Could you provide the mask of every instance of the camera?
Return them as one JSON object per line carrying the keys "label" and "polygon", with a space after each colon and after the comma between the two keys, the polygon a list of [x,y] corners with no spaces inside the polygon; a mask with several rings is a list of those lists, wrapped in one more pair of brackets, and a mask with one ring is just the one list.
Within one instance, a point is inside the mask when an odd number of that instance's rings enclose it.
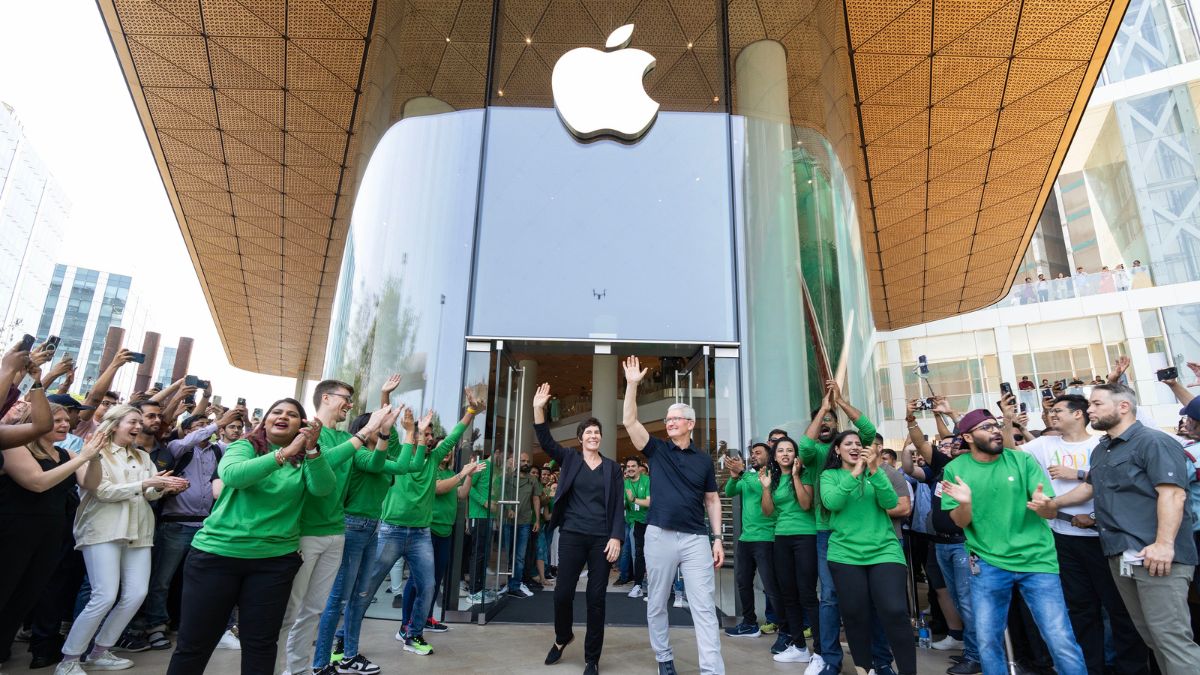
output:
{"label": "camera", "polygon": [[1177,367],[1169,367],[1156,371],[1156,374],[1158,381],[1174,380],[1178,380],[1178,371]]}

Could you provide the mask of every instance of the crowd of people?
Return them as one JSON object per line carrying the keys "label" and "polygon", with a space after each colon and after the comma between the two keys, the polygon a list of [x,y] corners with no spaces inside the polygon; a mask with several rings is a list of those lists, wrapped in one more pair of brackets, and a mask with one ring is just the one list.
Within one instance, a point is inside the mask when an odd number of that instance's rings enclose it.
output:
{"label": "crowd of people", "polygon": [[[133,353],[120,350],[84,399],[46,391],[71,374],[47,344],[30,350],[22,343],[2,356],[0,382],[10,385],[0,415],[0,531],[12,545],[0,564],[0,663],[10,660],[17,635],[28,641],[35,668],[56,665],[56,675],[131,668],[130,652],[173,648],[168,674],[203,673],[216,648],[239,649],[242,673],[323,675],[382,672],[361,650],[360,637],[368,606],[389,575],[403,620],[396,637],[412,655],[434,652],[424,634],[447,630],[432,614],[450,567],[453,530],[463,501],[472,560],[464,590],[470,603],[485,603],[498,590],[486,582],[496,527],[513,547],[513,571],[502,591],[518,600],[554,584],[553,641],[544,663],[558,663],[574,640],[574,591],[586,575],[584,674],[600,672],[610,572],[645,603],[650,645],[660,674],[676,673],[668,619],[670,602],[690,610],[702,673],[725,673],[715,592],[724,557],[721,492],[741,503],[734,576],[742,616],[723,632],[730,639],[777,634],[770,650],[776,662],[804,664],[806,675],[841,673],[843,628],[853,664],[876,675],[917,673],[912,571],[921,568],[946,637],[931,646],[956,652],[948,674],[1008,673],[1010,659],[1037,673],[1197,673],[1200,656],[1186,595],[1195,582],[1200,524],[1200,464],[1188,446],[1200,438],[1200,401],[1175,379],[1166,383],[1185,406],[1177,438],[1138,423],[1136,397],[1117,371],[1087,395],[1054,391],[1043,398],[1044,432],[1031,431],[1013,393],[989,410],[953,411],[943,397],[931,402],[940,434],[927,439],[915,419],[921,400],[909,403],[909,442],[899,453],[884,447],[875,426],[831,381],[803,433],[774,429],[743,456],[721,454],[728,480],[719,487],[715,460],[694,436],[697,414],[686,403],[671,404],[663,421],[666,439],[651,435],[638,416],[638,387],[648,376],[637,357],[625,359],[622,425],[638,454],[620,464],[600,452],[605,430],[599,419],[587,418],[576,429],[577,450],[562,446],[549,431],[550,385],[533,395],[533,430],[548,463],[536,468],[526,453],[513,453],[505,468],[461,442],[486,404],[486,391],[468,388],[457,424],[440,436],[436,414],[390,403],[401,377],[388,378],[372,411],[349,420],[357,392],[347,382],[324,380],[314,390],[311,416],[301,401],[284,397],[251,417],[243,400],[228,409],[186,379],[127,398],[109,388]],[[767,602],[761,624],[756,610],[756,579]],[[177,575],[183,580],[177,608],[169,592]]]}
{"label": "crowd of people", "polygon": [[1099,271],[1088,272],[1080,265],[1072,276],[1061,272],[1051,277],[1040,272],[1035,277],[1024,277],[1023,283],[1014,286],[1009,297],[1010,304],[1029,304],[1107,293],[1128,291],[1132,288],[1144,288],[1152,285],[1149,269],[1138,260],[1134,260],[1128,269],[1123,262],[1114,267],[1102,266]]}

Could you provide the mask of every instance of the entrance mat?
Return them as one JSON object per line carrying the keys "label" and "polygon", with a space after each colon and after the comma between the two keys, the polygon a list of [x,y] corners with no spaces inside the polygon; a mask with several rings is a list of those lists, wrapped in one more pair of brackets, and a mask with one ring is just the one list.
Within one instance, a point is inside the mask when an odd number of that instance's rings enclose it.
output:
{"label": "entrance mat", "polygon": [[[510,597],[492,621],[496,623],[553,624],[554,618],[553,589],[535,593],[534,597],[524,598]],[[623,594],[606,593],[606,626],[646,626],[646,603],[640,598],[630,598]],[[689,609],[668,606],[669,625],[674,626],[693,626]],[[582,625],[586,623],[586,594],[578,591],[575,595],[573,610],[573,624]],[[724,618],[723,612],[718,611],[718,621]]]}

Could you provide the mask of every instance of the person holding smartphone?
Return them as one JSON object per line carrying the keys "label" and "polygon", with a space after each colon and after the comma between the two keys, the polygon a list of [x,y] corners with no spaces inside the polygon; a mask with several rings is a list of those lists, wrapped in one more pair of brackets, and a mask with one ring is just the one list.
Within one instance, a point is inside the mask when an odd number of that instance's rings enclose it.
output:
{"label": "person holding smartphone", "polygon": [[141,605],[147,593],[156,522],[149,502],[186,490],[188,481],[157,471],[147,452],[135,446],[135,440],[142,427],[142,415],[135,407],[121,405],[110,409],[92,439],[100,446],[101,479],[95,489],[83,490],[74,525],[76,547],[82,552],[91,586],[91,596],[86,606],[75,620],[63,646],[63,660],[56,669],[56,675],[80,675],[85,672],[80,660],[86,660],[90,668],[113,670],[132,667],[132,661],[114,655],[110,650]]}
{"label": "person holding smartphone", "polygon": [[559,548],[559,574],[554,594],[555,642],[544,661],[548,666],[560,660],[564,649],[574,638],[572,627],[575,590],[581,571],[586,563],[588,571],[587,597],[587,629],[584,649],[585,675],[597,673],[604,637],[606,589],[611,565],[617,561],[624,537],[624,507],[626,496],[621,468],[611,459],[600,454],[602,427],[598,420],[590,418],[578,424],[576,435],[581,444],[581,452],[564,448],[553,439],[546,421],[545,408],[550,399],[550,385],[544,382],[536,391],[533,398],[534,430],[540,446],[562,470],[551,524],[561,528]]}

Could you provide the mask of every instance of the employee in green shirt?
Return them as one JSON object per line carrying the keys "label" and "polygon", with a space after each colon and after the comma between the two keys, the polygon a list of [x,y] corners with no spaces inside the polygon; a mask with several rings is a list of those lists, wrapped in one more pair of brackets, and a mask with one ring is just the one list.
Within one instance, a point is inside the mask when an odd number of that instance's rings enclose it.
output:
{"label": "employee in green shirt", "polygon": [[387,404],[375,411],[362,431],[355,435],[333,428],[345,420],[353,404],[354,389],[350,384],[336,380],[324,380],[317,384],[312,398],[317,411],[315,416],[322,424],[319,442],[328,464],[335,477],[334,491],[325,498],[306,497],[299,512],[300,548],[303,563],[293,582],[280,640],[281,647],[286,644],[284,670],[291,673],[309,673],[312,669],[313,646],[321,617],[342,562],[345,539],[344,498],[352,466],[379,472],[386,460],[386,452],[372,451],[367,439],[390,427],[396,413]]}
{"label": "employee in green shirt", "polygon": [[[778,608],[784,612],[786,629],[781,631],[777,643],[782,643],[784,634],[790,636],[787,646],[773,657],[776,662],[811,663],[815,658],[820,668],[821,660],[819,654],[820,618],[819,614],[816,521],[814,510],[814,471],[808,471],[798,457],[798,445],[792,438],[785,436],[776,440],[773,452],[775,467],[770,476],[759,475],[764,486],[761,492],[762,512],[775,518],[773,554],[776,579]],[[804,634],[806,616],[811,625],[813,640],[812,651],[807,650]]]}
{"label": "employee in green shirt", "polygon": [[630,536],[627,540],[632,539],[632,580],[634,584],[627,597],[640,598],[645,594],[645,556],[644,551],[647,513],[650,505],[650,478],[642,472],[640,464],[636,458],[631,457],[625,461],[624,496],[625,519]]}
{"label": "employee in green shirt", "polygon": [[293,580],[302,563],[299,551],[300,525],[297,516],[306,495],[326,498],[335,488],[335,475],[318,447],[321,424],[318,419],[302,429],[306,414],[300,402],[287,397],[269,406],[266,416],[247,437],[229,445],[217,469],[223,488],[210,515],[195,536],[185,566],[178,644],[167,671],[173,675],[201,675],[226,626],[234,605],[240,607],[241,673],[260,675],[273,675],[276,656],[276,646]]}
{"label": "employee in green shirt", "polygon": [[[351,599],[350,610],[353,622],[346,627],[346,657],[350,658],[349,645],[352,630],[357,634],[371,600],[385,577],[400,558],[405,558],[418,589],[411,614],[412,622],[401,627],[396,637],[404,642],[404,650],[420,655],[432,654],[432,648],[424,638],[425,621],[432,605],[434,560],[430,531],[436,487],[436,468],[444,457],[456,447],[465,430],[485,407],[484,398],[469,387],[466,391],[467,405],[463,416],[444,440],[433,449],[419,471],[398,476],[384,499],[374,565],[369,579],[360,577]],[[432,410],[421,419],[419,428],[415,429],[411,416],[404,416],[403,422],[409,442],[415,442],[419,437],[425,445],[432,440]],[[418,456],[425,454],[418,448]]]}
{"label": "employee in green shirt", "polygon": [[873,640],[872,607],[879,619],[896,660],[899,675],[916,675],[916,657],[905,594],[896,591],[907,586],[907,569],[903,551],[895,534],[888,511],[898,504],[898,496],[880,465],[880,456],[872,446],[864,443],[858,431],[842,431],[832,440],[829,454],[819,481],[819,503],[829,522],[828,565],[838,592],[841,611],[852,656],[857,666],[870,671],[873,667],[872,644]]}
{"label": "employee in green shirt", "polygon": [[750,467],[747,471],[740,457],[726,459],[726,467],[731,475],[724,487],[725,496],[741,499],[741,533],[736,544],[735,567],[735,583],[742,610],[742,620],[738,625],[725,629],[726,634],[732,637],[758,637],[762,634],[758,624],[755,609],[754,578],[756,571],[762,582],[764,593],[774,607],[782,608],[776,587],[774,564],[775,514],[765,514],[763,507],[763,487],[761,479],[765,477],[769,485],[778,468],[773,465],[773,450],[765,443],[756,443],[750,447]]}
{"label": "employee in green shirt", "polygon": [[1007,673],[1004,637],[1013,587],[1018,587],[1051,654],[1056,671],[1062,675],[1081,675],[1087,671],[1082,652],[1076,641],[1063,594],[1053,534],[1047,522],[1032,509],[1055,494],[1038,461],[1029,453],[1005,449],[1000,426],[988,409],[976,409],[960,417],[957,430],[970,450],[946,465],[940,486],[941,507],[964,532],[973,572],[970,583],[975,625],[984,674]]}
{"label": "employee in green shirt", "polygon": [[471,540],[471,557],[472,561],[468,599],[474,605],[481,605],[484,601],[491,602],[495,600],[494,591],[485,589],[487,563],[490,556],[490,542],[493,524],[491,519],[492,459],[479,455],[477,461],[481,469],[473,476],[468,502],[469,533]]}

